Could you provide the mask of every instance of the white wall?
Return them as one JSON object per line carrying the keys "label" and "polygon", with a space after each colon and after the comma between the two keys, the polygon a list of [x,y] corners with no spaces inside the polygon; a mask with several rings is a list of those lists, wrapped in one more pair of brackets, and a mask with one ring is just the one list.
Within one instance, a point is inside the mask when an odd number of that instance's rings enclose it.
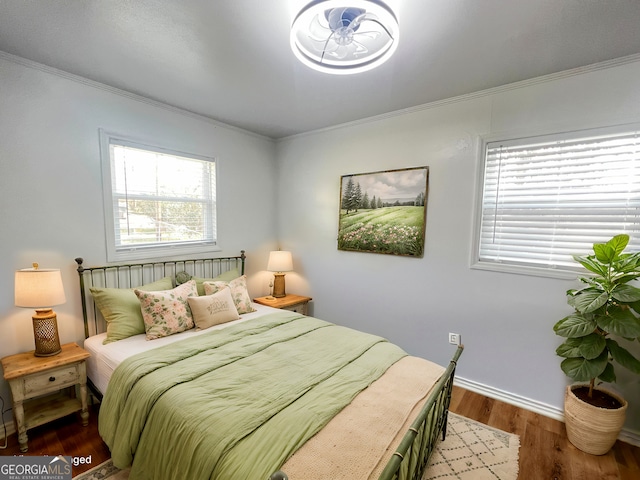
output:
{"label": "white wall", "polygon": [[[150,140],[171,148],[218,158],[218,229],[221,252],[212,252],[213,256],[236,255],[243,249],[247,250],[250,294],[263,295],[264,282],[253,281],[255,273],[265,269],[269,250],[275,248],[276,231],[274,209],[261,207],[275,202],[275,146],[271,140],[209,121],[86,82],[52,73],[48,70],[8,56],[0,56],[0,206],[1,210],[0,249],[0,357],[33,349],[32,310],[13,307],[13,276],[16,269],[30,267],[35,260],[43,267],[61,268],[67,299],[66,304],[56,307],[61,342],[81,342],[84,338],[75,257],[84,257],[86,266],[106,263],[105,235],[98,136],[100,128]],[[0,393],[7,409],[11,402],[7,383],[1,380]],[[11,420],[11,413],[4,420]]]}
{"label": "white wall", "polygon": [[[313,296],[314,315],[388,337],[412,353],[445,364],[454,350],[448,343],[448,332],[460,333],[466,348],[458,368],[458,375],[476,387],[542,411],[559,412],[562,407],[564,388],[568,381],[561,372],[555,350],[562,340],[551,331],[555,322],[571,312],[565,301],[565,290],[578,286],[576,281],[482,271],[470,269],[470,255],[481,136],[503,132],[528,134],[640,121],[640,62],[532,81],[400,113],[286,139],[278,143],[279,181],[279,237],[282,247],[293,251],[295,274],[287,274],[287,291]],[[338,251],[337,242],[340,175],[424,165],[430,166],[425,256],[421,259]],[[623,374],[620,367],[618,389],[631,401],[626,431],[640,433],[640,378]]]}

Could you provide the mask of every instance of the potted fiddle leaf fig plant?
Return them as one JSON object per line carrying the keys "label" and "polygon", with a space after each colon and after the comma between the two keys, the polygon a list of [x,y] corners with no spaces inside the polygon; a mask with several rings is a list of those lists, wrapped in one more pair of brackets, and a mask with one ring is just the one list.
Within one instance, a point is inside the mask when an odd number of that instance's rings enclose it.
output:
{"label": "potted fiddle leaf fig plant", "polygon": [[616,382],[615,366],[620,365],[640,375],[640,361],[624,346],[624,342],[640,342],[640,288],[631,284],[640,277],[640,253],[623,253],[629,242],[629,235],[622,234],[615,236],[606,243],[593,245],[594,254],[572,257],[590,273],[578,279],[586,285],[580,289],[567,290],[567,303],[574,308],[574,313],[557,322],[554,327],[555,333],[567,339],[557,348],[556,353],[565,359],[561,362],[562,371],[577,384],[568,386],[565,393],[565,420],[568,437],[572,444],[588,453],[599,455],[607,453],[616,441],[625,421],[627,401],[620,396],[595,384]]}

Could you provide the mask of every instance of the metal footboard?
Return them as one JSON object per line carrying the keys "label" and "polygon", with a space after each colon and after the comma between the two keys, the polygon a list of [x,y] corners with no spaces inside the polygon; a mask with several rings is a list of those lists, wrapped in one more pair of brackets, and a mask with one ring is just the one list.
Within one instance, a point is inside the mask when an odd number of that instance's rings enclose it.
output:
{"label": "metal footboard", "polygon": [[[445,371],[434,387],[422,409],[415,419],[381,474],[378,480],[420,480],[426,467],[440,435],[445,438],[447,425],[448,413],[456,367],[464,347],[460,345],[456,350],[453,357]],[[280,471],[271,475],[269,480],[288,480],[287,474]]]}
{"label": "metal footboard", "polygon": [[438,440],[438,436],[442,433],[442,440],[446,435],[447,420],[456,366],[464,347],[460,345],[457,349],[450,363],[441,378],[436,384],[425,405],[402,440],[394,454],[379,478],[379,480],[420,480]]}

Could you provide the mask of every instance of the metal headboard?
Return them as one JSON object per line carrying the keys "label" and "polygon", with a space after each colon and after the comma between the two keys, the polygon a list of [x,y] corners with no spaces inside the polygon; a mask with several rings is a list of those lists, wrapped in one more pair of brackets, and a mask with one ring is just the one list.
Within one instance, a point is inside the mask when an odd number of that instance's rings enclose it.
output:
{"label": "metal headboard", "polygon": [[141,263],[87,267],[83,266],[83,258],[79,257],[75,259],[79,276],[83,318],[84,322],[85,338],[106,331],[105,322],[97,308],[90,292],[90,287],[107,288],[132,288],[159,280],[164,277],[171,277],[175,285],[175,274],[184,271],[193,276],[207,278],[213,278],[227,271],[237,269],[242,276],[245,272],[245,250],[238,256],[201,259],[171,260],[164,260]]}

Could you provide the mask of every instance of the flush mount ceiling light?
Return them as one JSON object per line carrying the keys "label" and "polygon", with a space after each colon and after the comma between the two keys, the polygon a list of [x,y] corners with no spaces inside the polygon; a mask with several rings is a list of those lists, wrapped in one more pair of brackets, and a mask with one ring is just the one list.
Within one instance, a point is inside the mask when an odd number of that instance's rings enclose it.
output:
{"label": "flush mount ceiling light", "polygon": [[298,14],[293,22],[290,37],[291,48],[300,61],[312,68],[322,72],[334,74],[349,74],[363,72],[379,66],[392,56],[398,45],[399,32],[397,19],[392,9],[384,2],[377,0],[316,0],[305,6]]}

